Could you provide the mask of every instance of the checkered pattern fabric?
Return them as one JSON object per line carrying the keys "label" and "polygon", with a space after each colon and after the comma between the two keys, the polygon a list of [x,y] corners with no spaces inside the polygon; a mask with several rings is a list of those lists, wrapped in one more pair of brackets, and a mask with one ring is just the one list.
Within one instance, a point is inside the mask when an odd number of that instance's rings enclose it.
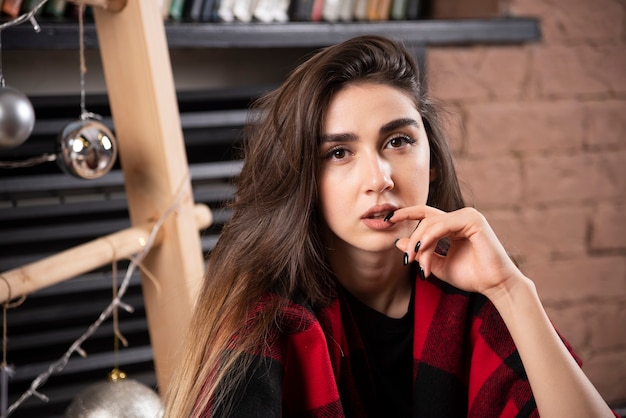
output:
{"label": "checkered pattern fabric", "polygon": [[[413,401],[413,417],[538,417],[536,405],[520,359],[507,328],[493,305],[483,296],[458,290],[441,281],[432,278],[426,281],[416,280],[415,293],[413,361],[414,380]],[[235,409],[230,416],[241,417],[308,417],[313,418],[378,417],[383,409],[378,403],[361,338],[344,296],[340,293],[332,304],[316,311],[290,301],[283,310],[274,335],[265,342],[253,356],[258,367],[250,369],[235,398]],[[580,360],[565,340],[567,347],[580,364]]]}

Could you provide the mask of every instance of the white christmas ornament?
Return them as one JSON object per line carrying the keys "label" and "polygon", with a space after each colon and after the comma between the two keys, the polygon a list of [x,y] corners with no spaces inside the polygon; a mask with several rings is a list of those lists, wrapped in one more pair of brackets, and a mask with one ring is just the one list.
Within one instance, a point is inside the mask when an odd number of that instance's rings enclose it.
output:
{"label": "white christmas ornament", "polygon": [[92,179],[100,177],[109,172],[115,162],[117,155],[117,141],[109,129],[103,124],[92,119],[81,119],[67,124],[58,137],[58,154],[57,161],[62,170],[76,177],[87,179]]}
{"label": "white christmas ornament", "polygon": [[13,148],[22,144],[31,135],[35,122],[35,113],[32,104],[26,95],[19,90],[9,87],[0,87],[0,148]]}
{"label": "white christmas ornament", "polygon": [[91,385],[82,392],[76,396],[66,411],[65,418],[159,418],[163,416],[164,410],[162,402],[157,393],[145,385],[135,380],[126,378],[124,374],[120,372],[123,377],[110,378],[106,381]]}

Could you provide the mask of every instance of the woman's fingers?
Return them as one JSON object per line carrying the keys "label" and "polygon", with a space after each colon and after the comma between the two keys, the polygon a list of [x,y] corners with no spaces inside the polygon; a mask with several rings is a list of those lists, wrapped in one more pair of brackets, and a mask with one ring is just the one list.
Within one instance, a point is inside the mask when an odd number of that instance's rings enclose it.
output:
{"label": "woman's fingers", "polygon": [[[423,218],[419,226],[411,236],[408,243],[409,250],[413,250],[409,255],[409,259],[414,259],[418,256],[418,261],[423,269],[425,274],[429,275],[434,267],[433,262],[438,262],[437,266],[442,265],[446,260],[436,253],[437,246],[440,240],[447,238],[453,241],[470,238],[472,234],[476,232],[477,225],[480,221],[476,216],[477,212],[472,209],[462,209],[449,213],[440,212]],[[419,247],[417,252],[414,251],[415,247]]]}
{"label": "woman's fingers", "polygon": [[431,251],[435,251],[440,240],[447,237],[452,238],[463,237],[468,226],[472,224],[472,217],[479,213],[473,209],[469,208],[447,213],[435,208],[424,206],[416,206],[400,209],[395,212],[390,222],[397,223],[405,221],[414,220],[418,221],[417,225],[410,237],[403,237],[395,244],[398,248],[408,253],[412,262],[417,252],[425,253]]}
{"label": "woman's fingers", "polygon": [[446,213],[436,208],[424,205],[417,205],[396,210],[393,215],[389,220],[390,222],[397,223],[409,220],[419,220],[429,216],[440,214]]}
{"label": "woman's fingers", "polygon": [[[407,254],[406,258],[408,262],[417,261],[427,277],[432,273],[443,279],[463,288],[483,287],[477,282],[471,284],[464,281],[479,277],[478,273],[491,266],[502,264],[506,254],[481,213],[472,208],[465,208],[447,213],[434,208],[421,206],[399,209],[389,221],[396,223],[411,220],[419,220],[417,227],[409,237],[404,237],[397,241],[396,246]],[[442,255],[443,251],[439,248],[441,242],[446,242],[451,245],[447,256]]]}

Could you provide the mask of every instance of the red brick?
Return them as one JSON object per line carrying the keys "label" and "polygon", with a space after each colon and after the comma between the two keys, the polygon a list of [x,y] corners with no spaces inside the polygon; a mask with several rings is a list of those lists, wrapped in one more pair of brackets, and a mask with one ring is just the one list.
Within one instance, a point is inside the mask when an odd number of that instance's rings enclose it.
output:
{"label": "red brick", "polygon": [[562,208],[530,209],[522,211],[493,211],[484,213],[499,238],[509,253],[524,260],[545,260],[555,256],[564,257],[582,256],[586,250],[586,241],[588,210],[584,208],[567,206]]}
{"label": "red brick", "polygon": [[533,65],[533,82],[544,97],[574,97],[587,94],[608,94],[617,91],[624,91],[626,82],[623,76],[626,72],[625,48],[620,46],[600,47],[588,45],[578,45],[576,46],[548,46],[536,49]]}
{"label": "red brick", "polygon": [[591,381],[605,400],[609,403],[623,402],[626,398],[626,360],[626,348],[609,352],[595,353],[591,357],[586,359],[583,365],[583,369]]}
{"label": "red brick", "polygon": [[527,102],[507,103],[493,102],[486,104],[467,106],[467,150],[468,154],[485,155],[501,154],[510,152],[576,149],[582,149],[584,128],[583,123],[585,119],[584,108],[580,103],[570,100],[568,101],[542,102]]}
{"label": "red brick", "polygon": [[614,256],[606,256],[604,257],[593,257],[525,263],[523,269],[526,275],[532,279],[536,284],[543,303],[578,302],[592,298],[612,300],[626,298],[626,257]]}
{"label": "red brick", "polygon": [[626,141],[623,139],[626,134],[626,100],[607,100],[609,101],[592,102],[584,104],[586,115],[586,121],[585,144],[591,148],[595,149],[602,148],[626,148]]}
{"label": "red brick", "polygon": [[602,46],[593,49],[589,56],[590,59],[595,60],[597,66],[599,76],[602,80],[609,88],[612,93],[622,93],[626,92],[626,62],[626,42],[619,45],[610,45]]}
{"label": "red brick", "polygon": [[621,31],[624,17],[624,8],[615,0],[574,0],[545,2],[545,0],[514,0],[512,6],[512,11],[515,15],[532,16],[541,16],[542,41],[549,44],[593,41],[615,41],[620,39],[622,35]]}
{"label": "red brick", "polygon": [[428,48],[426,62],[428,63],[427,67],[429,88],[433,97],[443,100],[461,100],[485,98],[489,95],[488,90],[483,86],[475,82],[470,74],[473,68],[479,66],[484,54],[484,49],[480,48]]}
{"label": "red brick", "polygon": [[475,75],[476,81],[487,86],[490,96],[494,98],[516,98],[524,93],[529,76],[531,57],[531,53],[529,48],[521,46],[510,46],[506,47],[488,47],[483,58],[481,65]]}
{"label": "red brick", "polygon": [[626,205],[603,205],[596,210],[592,217],[591,241],[590,245],[593,250],[622,250],[626,249]]}
{"label": "red brick", "polygon": [[461,107],[450,104],[441,103],[442,110],[440,116],[440,120],[447,138],[449,146],[453,154],[458,155],[464,153],[466,139],[464,118],[463,114],[463,110]]}
{"label": "red brick", "polygon": [[[427,52],[428,78],[433,96],[439,99],[448,100],[470,100],[483,99],[491,97],[502,98],[512,98],[520,96],[524,90],[528,77],[530,54],[526,47],[514,46],[505,47],[428,48]],[[501,76],[506,73],[506,77]]]}
{"label": "red brick", "polygon": [[626,347],[626,306],[622,303],[602,303],[595,306],[593,310],[589,310],[588,314],[584,321],[588,324],[591,331],[590,338],[590,344],[594,350],[610,349],[615,348]]}
{"label": "red brick", "polygon": [[459,177],[467,204],[483,209],[509,207],[519,204],[522,191],[522,180],[519,160],[508,157],[506,158],[495,158],[475,160],[459,159],[457,164]]}
{"label": "red brick", "polygon": [[607,165],[605,168],[606,178],[612,183],[616,190],[616,198],[623,200],[626,196],[626,149],[613,152],[608,152]]}
{"label": "red brick", "polygon": [[582,202],[603,199],[618,198],[622,196],[625,188],[624,170],[626,169],[626,152],[617,153],[603,152],[604,153],[543,156],[525,158],[524,165],[526,180],[526,198],[529,203]]}

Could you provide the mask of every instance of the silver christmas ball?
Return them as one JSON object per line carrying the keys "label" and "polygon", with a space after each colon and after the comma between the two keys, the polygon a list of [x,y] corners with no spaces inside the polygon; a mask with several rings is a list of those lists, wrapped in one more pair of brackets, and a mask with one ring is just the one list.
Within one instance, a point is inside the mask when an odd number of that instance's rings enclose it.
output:
{"label": "silver christmas ball", "polygon": [[76,177],[87,179],[92,179],[100,177],[109,172],[115,162],[117,155],[117,141],[109,129],[103,123],[90,119],[83,120],[81,119],[67,124],[58,137],[58,151],[57,162],[62,170]]}
{"label": "silver christmas ball", "polygon": [[22,144],[31,135],[35,122],[35,113],[32,104],[26,95],[19,90],[9,87],[0,87],[0,148],[13,148]]}
{"label": "silver christmas ball", "polygon": [[73,399],[65,413],[65,418],[159,418],[163,416],[164,410],[163,404],[157,393],[144,384],[132,379],[125,378],[117,380],[109,380],[91,385]]}

